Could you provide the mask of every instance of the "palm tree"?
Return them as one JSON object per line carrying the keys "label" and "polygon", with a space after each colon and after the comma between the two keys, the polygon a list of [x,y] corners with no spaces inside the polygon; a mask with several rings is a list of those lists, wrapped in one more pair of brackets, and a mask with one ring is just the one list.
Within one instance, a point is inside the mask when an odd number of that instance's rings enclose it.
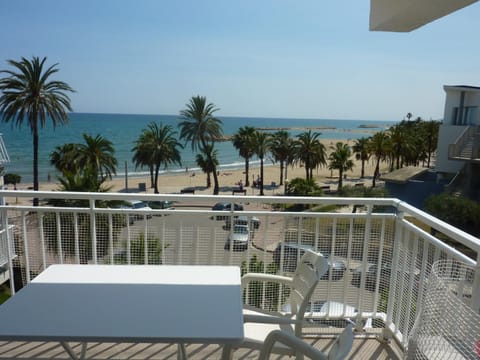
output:
{"label": "palm tree", "polygon": [[407,141],[407,137],[406,128],[400,124],[390,127],[389,132],[390,141],[391,141],[393,161],[392,162],[392,167],[395,160],[396,162],[396,169],[400,169],[404,164],[400,162],[404,154]]}
{"label": "palm tree", "polygon": [[207,174],[207,182],[206,184],[207,188],[211,188],[211,175],[219,164],[218,159],[218,151],[213,148],[213,145],[209,144],[205,150],[205,153],[211,154],[209,156],[205,156],[202,154],[196,154],[196,162],[202,171]]}
{"label": "palm tree", "polygon": [[356,160],[360,160],[361,162],[361,174],[360,178],[364,178],[365,176],[365,162],[369,160],[370,156],[368,152],[367,145],[369,140],[365,137],[355,140],[353,147],[353,151],[355,155]]}
{"label": "palm tree", "polygon": [[151,138],[152,134],[146,129],[144,129],[139,137],[135,142],[135,145],[132,149],[133,155],[132,160],[135,165],[136,169],[143,167],[143,166],[148,167],[150,176],[150,187],[154,189],[154,165],[151,159],[151,154],[148,145],[152,142]]}
{"label": "palm tree", "polygon": [[[112,187],[107,187],[103,186],[103,182],[99,181],[95,176],[95,172],[90,168],[86,168],[83,172],[69,173],[64,173],[63,176],[58,179],[60,184],[60,191],[85,192],[107,192]],[[61,206],[69,206],[68,203],[72,206],[88,206],[88,200],[67,200],[59,199],[60,203],[57,201],[56,205]],[[48,203],[53,204],[51,199]]]}
{"label": "palm tree", "polygon": [[[176,140],[176,133],[170,125],[158,125],[154,122],[151,122],[146,130],[145,128],[136,143],[139,152],[137,159],[141,159],[146,161],[149,167],[153,168],[154,176],[154,193],[159,193],[158,186],[158,180],[159,172],[161,167],[167,168],[171,164],[177,164],[181,165],[181,157],[179,149],[182,145]],[[150,155],[147,157],[142,158],[147,153]]]}
{"label": "palm tree", "polygon": [[85,144],[78,144],[78,153],[76,157],[76,160],[80,169],[88,168],[92,170],[92,175],[101,182],[110,179],[116,174],[117,160],[114,155],[115,151],[112,142],[100,135],[93,137],[87,134],[83,134]]}
{"label": "palm tree", "polygon": [[117,159],[114,156],[114,151],[113,144],[108,140],[98,135],[94,138],[86,134],[82,134],[86,144],[67,143],[61,146],[57,146],[54,151],[50,154],[50,163],[63,174],[59,179],[61,186],[64,191],[101,191],[102,185],[106,179],[111,179],[116,172]]}
{"label": "palm tree", "polygon": [[239,155],[245,159],[245,186],[249,187],[249,160],[254,154],[253,143],[253,139],[255,131],[255,127],[247,126],[239,128],[237,133],[233,135],[232,140],[233,146],[239,151]]}
{"label": "palm tree", "polygon": [[371,137],[368,146],[368,150],[371,155],[375,157],[376,161],[376,164],[373,177],[372,183],[372,187],[376,187],[376,180],[378,176],[379,178],[380,172],[380,161],[384,160],[389,152],[390,145],[388,139],[388,135],[383,131],[378,132]]}
{"label": "palm tree", "polygon": [[439,121],[427,121],[423,123],[422,129],[423,137],[426,141],[424,143],[425,149],[427,153],[427,167],[430,167],[431,158],[432,154],[436,151],[437,146],[440,123]]}
{"label": "palm tree", "polygon": [[219,190],[219,185],[215,162],[211,158],[213,151],[206,152],[207,146],[211,145],[214,146],[215,141],[221,138],[223,134],[221,126],[223,121],[213,116],[214,112],[220,110],[212,103],[207,104],[206,97],[198,96],[193,96],[190,100],[185,109],[180,111],[181,116],[183,121],[179,125],[181,129],[180,138],[191,143],[192,150],[196,151],[197,149],[206,156],[209,163],[213,166],[214,188],[213,194],[218,196]]}
{"label": "palm tree", "polygon": [[[403,165],[410,165],[417,166],[420,159],[427,157],[425,149],[425,139],[423,138],[422,127],[423,122],[420,117],[413,121],[403,121],[397,126],[402,130],[403,134],[403,138],[401,139],[402,145],[402,149],[401,154],[402,158],[401,160]],[[392,151],[395,151],[395,147],[392,145]]]}
{"label": "palm tree", "polygon": [[255,153],[260,160],[260,191],[259,195],[264,196],[264,159],[268,152],[270,147],[270,137],[268,133],[256,131],[254,137],[253,145],[254,144]]}
{"label": "palm tree", "polygon": [[[20,61],[9,60],[8,63],[16,69],[0,71],[8,75],[0,79],[0,89],[2,93],[0,100],[0,111],[3,115],[2,122],[13,122],[20,127],[26,119],[31,130],[33,138],[33,190],[37,192],[39,188],[38,169],[39,128],[44,127],[49,118],[54,127],[68,122],[67,111],[72,111],[70,99],[66,93],[75,91],[67,83],[49,79],[58,72],[57,63],[45,69],[44,68],[46,57],[41,60],[36,56],[29,60],[23,57]],[[33,205],[38,207],[38,198],[34,198]]]}
{"label": "palm tree", "polygon": [[338,190],[342,189],[343,183],[343,178],[344,172],[352,169],[354,165],[353,161],[350,158],[352,154],[350,147],[346,144],[341,142],[337,142],[335,147],[333,149],[334,151],[330,154],[329,159],[330,162],[329,167],[330,170],[339,170]]}
{"label": "palm tree", "polygon": [[272,155],[275,162],[278,161],[280,162],[280,179],[279,186],[283,185],[283,179],[287,176],[287,171],[285,169],[285,177],[284,176],[284,170],[292,159],[293,149],[293,141],[290,137],[290,134],[286,131],[282,130],[273,134],[272,137],[270,149]]}
{"label": "palm tree", "polygon": [[308,132],[304,132],[298,135],[297,139],[295,142],[295,158],[299,161],[304,164],[306,175],[307,180],[313,179],[313,169],[323,165],[323,166],[327,166],[326,155],[326,149],[324,145],[320,142],[319,138],[322,133],[316,132],[312,132],[310,129]]}
{"label": "palm tree", "polygon": [[73,174],[77,172],[78,166],[76,162],[76,156],[78,152],[77,144],[71,143],[62,145],[54,147],[56,148],[50,154],[50,163],[60,172],[64,175],[68,173]]}

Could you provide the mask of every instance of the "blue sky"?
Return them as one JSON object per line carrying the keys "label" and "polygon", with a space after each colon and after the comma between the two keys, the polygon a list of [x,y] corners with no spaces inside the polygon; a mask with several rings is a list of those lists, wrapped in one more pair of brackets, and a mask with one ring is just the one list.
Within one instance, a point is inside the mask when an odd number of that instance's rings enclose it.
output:
{"label": "blue sky", "polygon": [[178,114],[190,97],[197,94],[206,96],[221,109],[217,114],[221,116],[244,116],[384,120],[401,120],[407,112],[425,119],[442,119],[445,96],[442,85],[480,85],[480,48],[478,44],[480,4],[475,4],[410,33],[368,32],[369,0],[304,1],[284,0],[186,0],[164,1],[85,0],[81,1],[46,0],[0,1],[0,69],[9,68],[5,60],[36,56],[47,56],[49,63],[59,63],[58,79],[68,82],[77,92],[71,96],[75,112],[162,114]]}

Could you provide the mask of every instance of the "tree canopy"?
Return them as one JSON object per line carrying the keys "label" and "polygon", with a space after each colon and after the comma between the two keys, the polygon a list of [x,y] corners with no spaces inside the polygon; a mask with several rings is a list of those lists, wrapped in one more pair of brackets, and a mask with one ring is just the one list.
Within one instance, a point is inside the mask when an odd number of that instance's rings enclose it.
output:
{"label": "tree canopy", "polygon": [[[0,90],[2,94],[0,98],[0,111],[3,115],[1,120],[7,123],[11,122],[21,127],[26,121],[33,136],[33,191],[39,191],[38,162],[39,128],[43,128],[48,120],[55,126],[64,124],[68,122],[68,112],[72,110],[68,92],[75,92],[67,83],[57,80],[52,80],[53,76],[58,72],[57,63],[45,68],[46,56],[42,59],[34,56],[31,60],[22,57],[20,61],[8,60],[8,64],[13,67],[13,70],[1,70],[0,74],[5,74],[5,77],[0,78]],[[38,198],[34,198],[33,205],[38,207]]]}

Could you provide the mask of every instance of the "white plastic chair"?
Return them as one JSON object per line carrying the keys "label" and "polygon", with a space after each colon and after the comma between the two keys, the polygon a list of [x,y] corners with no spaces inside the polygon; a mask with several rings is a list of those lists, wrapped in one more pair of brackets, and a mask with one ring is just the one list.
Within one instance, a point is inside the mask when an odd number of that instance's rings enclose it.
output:
{"label": "white plastic chair", "polygon": [[278,330],[272,331],[265,340],[265,344],[260,353],[259,360],[268,360],[274,345],[279,342],[295,350],[296,354],[304,355],[313,360],[341,360],[346,358],[350,352],[353,344],[353,324],[349,324],[337,338],[328,353],[324,353],[290,333]]}
{"label": "white plastic chair", "polygon": [[[289,287],[290,291],[289,304],[284,307],[289,309],[288,313],[281,312],[272,314],[272,312],[265,312],[260,309],[245,306],[243,311],[244,319],[244,341],[236,347],[246,347],[261,350],[267,337],[272,331],[279,330],[290,334],[297,337],[301,337],[305,312],[313,292],[319,280],[328,270],[328,260],[321,255],[310,250],[307,250],[299,261],[295,272],[292,278],[288,277],[270,274],[252,273],[247,274],[242,277],[242,288],[246,288],[251,281],[264,281],[281,283]],[[295,350],[281,343],[274,343],[270,351],[276,353],[287,355],[295,355]],[[232,346],[226,345],[223,349],[222,359],[227,359],[231,358]]]}

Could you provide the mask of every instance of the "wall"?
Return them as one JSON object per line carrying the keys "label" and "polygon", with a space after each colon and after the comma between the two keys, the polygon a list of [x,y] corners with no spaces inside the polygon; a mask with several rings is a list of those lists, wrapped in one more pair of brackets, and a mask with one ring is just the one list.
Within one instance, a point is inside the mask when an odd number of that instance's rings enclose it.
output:
{"label": "wall", "polygon": [[[457,87],[443,86],[446,93],[446,98],[445,103],[443,124],[448,125],[453,125],[453,109],[460,106],[461,98],[461,94],[463,90],[464,94],[464,107],[480,106],[480,89],[476,88],[467,88]],[[480,110],[478,108],[474,116],[472,125],[480,125]]]}
{"label": "wall", "polygon": [[385,182],[385,186],[388,192],[389,196],[397,198],[410,204],[422,210],[424,202],[428,196],[443,193],[445,184],[436,182],[436,174],[434,171],[430,171],[415,179],[410,179],[406,184],[401,184],[390,182]]}
{"label": "wall", "polygon": [[448,160],[448,145],[455,143],[457,139],[468,126],[441,125],[439,131],[435,168],[436,172],[456,173],[462,169],[464,162],[456,160]]}

